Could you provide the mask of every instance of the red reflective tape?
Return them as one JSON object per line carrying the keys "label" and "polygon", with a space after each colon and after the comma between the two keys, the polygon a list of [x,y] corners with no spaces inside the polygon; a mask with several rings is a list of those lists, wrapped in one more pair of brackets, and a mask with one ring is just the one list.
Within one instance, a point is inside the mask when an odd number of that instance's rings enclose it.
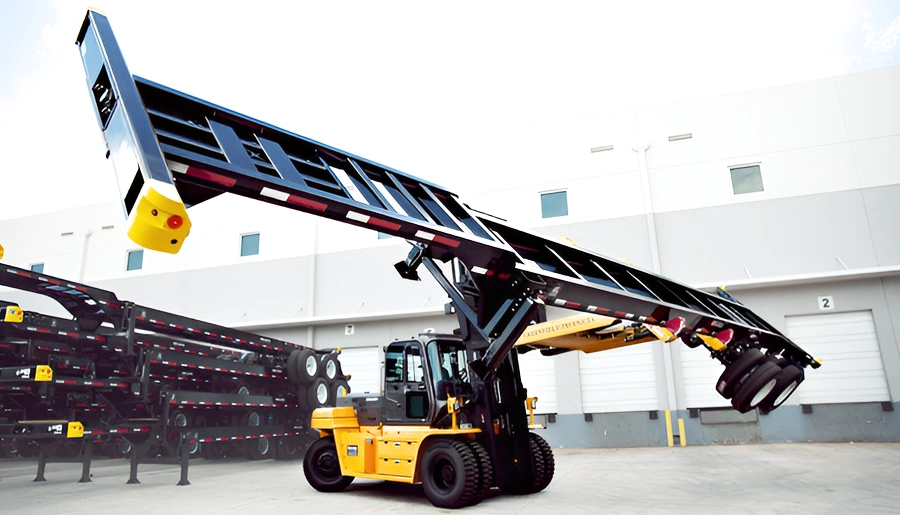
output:
{"label": "red reflective tape", "polygon": [[227,187],[233,187],[236,183],[236,179],[230,178],[193,166],[189,166],[186,172],[186,175],[205,180]]}
{"label": "red reflective tape", "polygon": [[87,292],[87,288],[83,286],[75,286],[75,289],[82,292]]}
{"label": "red reflective tape", "polygon": [[458,247],[460,243],[459,241],[444,237],[436,234],[432,240],[435,243],[441,244],[452,247]]}
{"label": "red reflective tape", "polygon": [[607,314],[611,311],[609,309],[605,308],[599,308],[599,306],[595,311],[598,313],[603,314]]}
{"label": "red reflective tape", "polygon": [[62,283],[61,281],[49,278],[46,281],[54,285],[61,285]]}
{"label": "red reflective tape", "polygon": [[367,224],[391,230],[399,230],[401,226],[396,223],[371,217],[369,217]]}
{"label": "red reflective tape", "polygon": [[580,306],[582,304],[578,303],[569,301],[564,301],[564,307],[571,308],[576,308]]}
{"label": "red reflective tape", "polygon": [[495,272],[492,270],[486,270],[485,275],[491,277],[489,276],[493,276]]}
{"label": "red reflective tape", "polygon": [[322,203],[310,200],[294,195],[289,195],[287,201],[287,202],[309,209],[321,212],[325,211],[327,207],[327,204]]}
{"label": "red reflective tape", "polygon": [[37,332],[46,333],[50,333],[51,331],[50,329],[44,328],[37,328],[35,329]]}
{"label": "red reflective tape", "polygon": [[136,318],[137,320],[141,320],[141,321],[145,320],[145,317],[143,316],[137,316]]}
{"label": "red reflective tape", "polygon": [[620,318],[625,318],[627,314],[627,313],[619,311],[617,311],[613,313],[615,317]]}
{"label": "red reflective tape", "polygon": [[32,278],[32,274],[22,271],[14,271],[15,274],[30,278]]}

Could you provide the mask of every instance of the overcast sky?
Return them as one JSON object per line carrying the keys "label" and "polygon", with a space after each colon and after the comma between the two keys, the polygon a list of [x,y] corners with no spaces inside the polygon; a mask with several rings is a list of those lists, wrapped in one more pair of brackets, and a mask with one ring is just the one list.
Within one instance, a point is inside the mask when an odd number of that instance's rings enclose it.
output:
{"label": "overcast sky", "polygon": [[[895,1],[617,2],[242,1],[92,0],[109,18],[132,73],[141,76],[442,185],[460,193],[489,191],[516,183],[517,171],[541,166],[551,173],[554,154],[582,150],[565,145],[572,127],[583,127],[607,113],[765,87],[900,64],[900,2]],[[89,101],[84,74],[74,41],[88,4],[70,0],[0,0],[0,147],[0,220],[118,199],[114,178]]]}

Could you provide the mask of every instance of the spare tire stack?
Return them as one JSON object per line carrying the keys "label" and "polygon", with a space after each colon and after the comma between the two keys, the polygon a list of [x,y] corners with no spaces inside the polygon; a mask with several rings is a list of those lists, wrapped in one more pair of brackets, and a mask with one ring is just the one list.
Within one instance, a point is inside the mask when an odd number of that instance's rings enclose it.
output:
{"label": "spare tire stack", "polygon": [[299,406],[303,409],[312,411],[318,408],[334,405],[337,397],[345,395],[350,392],[348,378],[344,375],[338,357],[341,350],[320,354],[308,349],[298,349],[291,352],[287,366],[289,379],[297,386]]}

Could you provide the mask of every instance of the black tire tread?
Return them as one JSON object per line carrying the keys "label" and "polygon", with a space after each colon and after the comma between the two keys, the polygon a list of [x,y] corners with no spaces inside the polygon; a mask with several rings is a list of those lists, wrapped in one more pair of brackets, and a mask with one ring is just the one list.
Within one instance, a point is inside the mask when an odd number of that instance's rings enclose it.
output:
{"label": "black tire tread", "polygon": [[[787,386],[789,386],[793,381],[797,380],[799,385],[804,380],[804,371],[795,365],[786,365],[776,377],[776,384],[772,391],[757,407],[763,414],[767,414],[780,406],[775,406],[774,403],[777,398]],[[788,399],[785,397],[782,401],[782,403]]]}
{"label": "black tire tread", "polygon": [[[452,509],[465,507],[477,503],[479,488],[479,465],[476,455],[470,446],[465,442],[461,441],[444,439],[434,443],[427,449],[423,458],[422,471],[423,485],[426,495],[433,504],[438,507]],[[430,473],[429,469],[432,455],[444,449],[451,450],[459,457],[463,465],[464,484],[460,492],[455,498],[441,498],[437,492],[432,491],[428,477]]]}
{"label": "black tire tread", "polygon": [[757,407],[751,404],[752,399],[761,388],[781,372],[781,369],[776,363],[766,362],[760,365],[739,386],[732,399],[732,406],[741,413],[746,413]]}
{"label": "black tire tread", "polygon": [[720,376],[716,384],[716,389],[724,398],[728,399],[732,398],[735,392],[749,372],[750,374],[754,367],[760,364],[765,358],[761,351],[755,348],[751,348],[746,351],[732,363],[726,366],[725,370]]}
{"label": "black tire tread", "polygon": [[493,468],[490,456],[482,445],[475,441],[470,441],[469,445],[478,460],[479,470],[479,479],[476,503],[481,501],[486,497],[493,485]]}
{"label": "black tire tread", "polygon": [[548,443],[539,435],[533,432],[529,434],[532,442],[536,445],[540,452],[542,459],[543,474],[540,480],[536,486],[538,488],[532,493],[544,490],[552,481],[555,471],[555,460],[552,449]]}
{"label": "black tire tread", "polygon": [[323,492],[336,492],[343,491],[355,478],[351,476],[342,476],[338,479],[329,481],[325,481],[313,471],[314,466],[313,461],[319,451],[330,447],[334,448],[335,457],[337,457],[337,452],[333,438],[321,438],[312,444],[307,451],[303,461],[304,475],[311,486],[318,491]]}

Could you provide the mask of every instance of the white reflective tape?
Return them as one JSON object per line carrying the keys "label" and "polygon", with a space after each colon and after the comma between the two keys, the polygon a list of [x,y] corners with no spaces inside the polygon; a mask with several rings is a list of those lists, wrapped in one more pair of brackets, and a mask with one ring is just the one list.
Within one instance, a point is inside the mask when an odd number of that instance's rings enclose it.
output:
{"label": "white reflective tape", "polygon": [[565,300],[557,299],[554,302],[555,305],[563,306],[566,302]]}
{"label": "white reflective tape", "polygon": [[596,311],[597,307],[592,305],[591,305],[587,307],[587,311]]}
{"label": "white reflective tape", "polygon": [[169,160],[166,160],[167,167],[173,172],[183,174],[187,173],[188,166],[184,164]]}
{"label": "white reflective tape", "polygon": [[348,211],[346,218],[364,223],[369,223],[370,216],[359,213],[351,211]]}
{"label": "white reflective tape", "polygon": [[288,193],[266,187],[263,187],[260,193],[261,195],[281,201],[287,201],[289,195]]}
{"label": "white reflective tape", "polygon": [[482,267],[474,266],[470,269],[473,273],[484,274],[487,272],[487,269]]}
{"label": "white reflective tape", "polygon": [[432,238],[436,235],[422,231],[417,231],[415,235],[418,238],[425,239],[430,241],[434,239]]}

